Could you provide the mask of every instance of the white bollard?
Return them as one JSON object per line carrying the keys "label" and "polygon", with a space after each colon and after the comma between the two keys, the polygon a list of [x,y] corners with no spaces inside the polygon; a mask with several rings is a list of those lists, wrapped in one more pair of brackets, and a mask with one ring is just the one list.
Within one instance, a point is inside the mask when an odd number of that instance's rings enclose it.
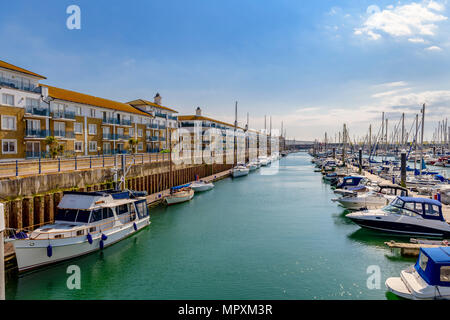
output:
{"label": "white bollard", "polygon": [[4,208],[4,204],[0,203],[0,300],[5,300],[5,279],[4,260],[4,237],[5,223]]}

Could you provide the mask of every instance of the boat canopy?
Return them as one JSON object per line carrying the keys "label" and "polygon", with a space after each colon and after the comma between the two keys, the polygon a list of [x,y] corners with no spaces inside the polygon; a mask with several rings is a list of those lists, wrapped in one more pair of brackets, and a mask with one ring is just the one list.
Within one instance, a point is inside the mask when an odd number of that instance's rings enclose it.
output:
{"label": "boat canopy", "polygon": [[392,184],[384,183],[379,185],[380,191],[379,189],[380,193],[383,189],[391,189],[395,190],[395,194],[397,194],[397,191],[401,191],[402,193],[402,195],[408,196],[408,189],[405,188],[398,185]]}
{"label": "boat canopy", "polygon": [[439,207],[442,207],[442,203],[436,200],[426,198],[416,197],[411,197],[401,196],[400,199],[406,202],[411,202],[418,203],[435,205]]}
{"label": "boat canopy", "polygon": [[393,206],[401,209],[410,211],[420,215],[425,219],[445,221],[442,214],[442,205],[440,201],[424,198],[417,198],[413,197],[399,196],[390,204]]}
{"label": "boat canopy", "polygon": [[348,176],[343,178],[343,182],[337,187],[340,188],[347,186],[356,186],[360,184],[360,183],[364,178],[365,177],[357,176]]}
{"label": "boat canopy", "polygon": [[435,248],[421,248],[420,251],[419,257],[415,265],[415,269],[426,282],[430,285],[436,285],[441,286],[450,287],[450,247],[439,247]]}
{"label": "boat canopy", "polygon": [[189,184],[182,185],[174,187],[171,188],[171,190],[175,191],[180,189],[185,188],[190,186],[190,182]]}

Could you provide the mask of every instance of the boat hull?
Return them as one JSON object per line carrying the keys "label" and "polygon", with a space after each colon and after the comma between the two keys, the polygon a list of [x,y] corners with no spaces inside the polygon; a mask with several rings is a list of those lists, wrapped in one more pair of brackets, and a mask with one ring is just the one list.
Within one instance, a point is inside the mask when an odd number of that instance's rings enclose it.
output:
{"label": "boat hull", "polygon": [[197,185],[191,185],[190,187],[196,192],[201,192],[208,191],[214,188],[214,185],[212,184],[203,184],[205,185],[201,185],[195,186]]}
{"label": "boat hull", "polygon": [[[92,244],[88,242],[86,235],[74,238],[42,240],[33,240],[29,239],[13,241],[17,262],[19,272],[27,271],[48,265],[71,259],[91,253],[100,250],[101,233],[92,238]],[[122,226],[115,227],[109,232],[104,232],[108,239],[102,241],[104,248],[113,244],[137,232],[150,224],[149,216],[136,222],[136,231],[132,222]],[[51,245],[52,254],[48,258],[48,246]]]}
{"label": "boat hull", "polygon": [[245,176],[249,174],[249,169],[245,170],[241,169],[243,170],[233,170],[232,174],[233,178],[236,178]]}
{"label": "boat hull", "polygon": [[191,192],[185,196],[169,196],[165,198],[165,200],[168,205],[172,205],[184,202],[189,201],[193,198],[194,194],[194,193],[193,189],[192,192]]}

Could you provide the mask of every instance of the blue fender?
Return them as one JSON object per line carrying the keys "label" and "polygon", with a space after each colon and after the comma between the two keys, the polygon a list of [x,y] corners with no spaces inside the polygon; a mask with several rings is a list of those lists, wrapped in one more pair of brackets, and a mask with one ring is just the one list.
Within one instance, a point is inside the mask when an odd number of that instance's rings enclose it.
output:
{"label": "blue fender", "polygon": [[93,241],[92,237],[90,233],[87,234],[87,239],[90,245],[91,243],[92,245]]}
{"label": "blue fender", "polygon": [[101,250],[103,250],[104,246],[104,244],[103,240],[100,240],[99,245]]}
{"label": "blue fender", "polygon": [[47,247],[47,256],[50,257],[52,256],[52,246],[49,244]]}
{"label": "blue fender", "polygon": [[102,234],[101,239],[104,241],[106,241],[108,237],[104,234]]}
{"label": "blue fender", "polygon": [[133,223],[133,227],[135,231],[137,231],[137,227],[136,223]]}

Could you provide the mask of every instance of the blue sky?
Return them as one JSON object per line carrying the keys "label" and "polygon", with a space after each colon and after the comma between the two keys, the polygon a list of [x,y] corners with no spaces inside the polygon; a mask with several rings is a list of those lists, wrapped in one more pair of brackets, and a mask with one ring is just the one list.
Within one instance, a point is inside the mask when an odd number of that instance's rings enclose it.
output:
{"label": "blue sky", "polygon": [[[249,111],[251,127],[262,128],[265,114],[273,117],[273,127],[279,127],[284,122],[289,137],[312,139],[322,136],[326,130],[331,138],[347,122],[351,136],[366,133],[369,122],[378,127],[382,111],[386,111],[391,123],[396,123],[402,111],[407,113],[408,125],[423,102],[428,104],[426,130],[430,138],[435,124],[445,116],[450,116],[450,51],[448,7],[447,1],[369,1],[229,0],[99,1],[20,1],[11,2],[0,14],[1,59],[44,75],[48,78],[45,83],[124,102],[138,98],[151,99],[157,91],[163,96],[163,104],[176,108],[182,114],[192,114],[197,106],[201,106],[205,114],[222,120],[233,121],[234,101],[239,101],[239,121],[244,122]],[[66,8],[73,3],[81,8],[81,30],[67,30],[66,25]]]}

